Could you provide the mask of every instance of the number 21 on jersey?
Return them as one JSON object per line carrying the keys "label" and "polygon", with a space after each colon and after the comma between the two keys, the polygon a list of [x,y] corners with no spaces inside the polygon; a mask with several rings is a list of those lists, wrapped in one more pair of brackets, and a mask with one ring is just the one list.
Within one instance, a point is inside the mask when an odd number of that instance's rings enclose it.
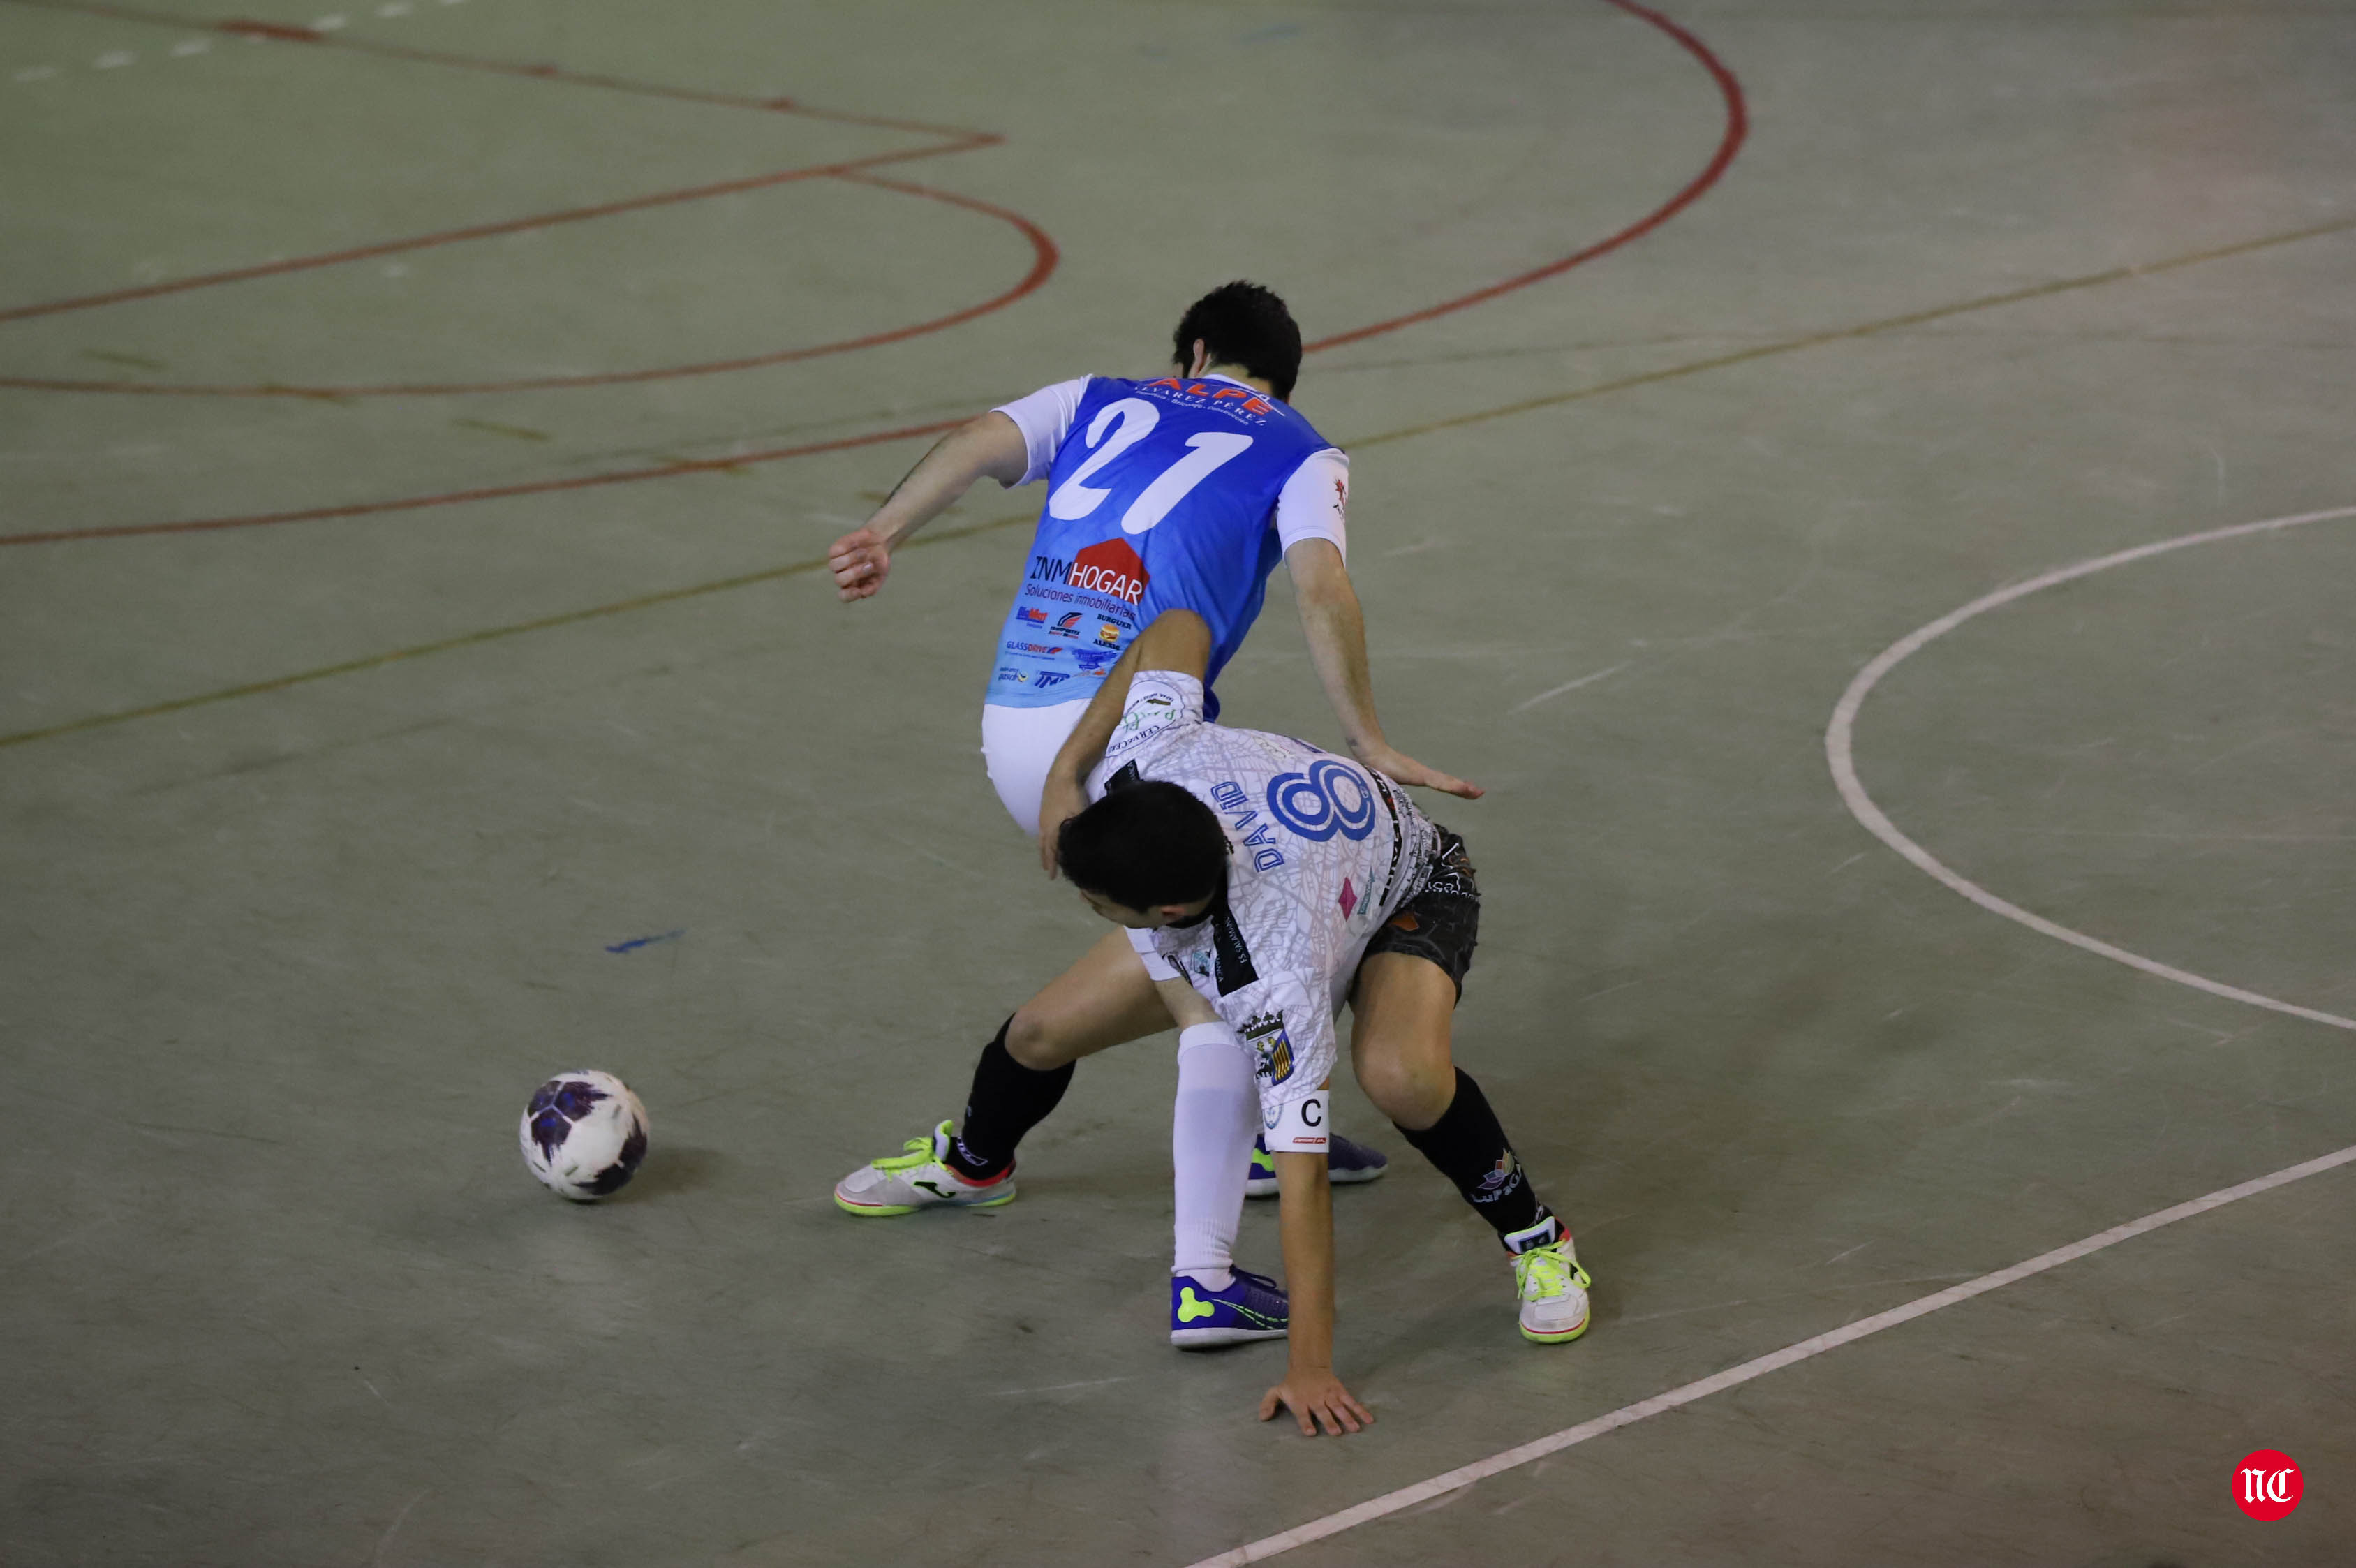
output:
{"label": "number 21 on jersey", "polygon": [[[1058,520],[1074,521],[1090,516],[1112,491],[1109,487],[1091,486],[1088,481],[1151,433],[1161,418],[1155,404],[1143,399],[1125,398],[1103,407],[1087,427],[1085,437],[1092,454],[1049,497],[1047,512]],[[1253,437],[1240,433],[1204,432],[1187,438],[1187,450],[1146,485],[1123,513],[1119,523],[1124,533],[1136,536],[1151,530],[1212,472],[1243,454],[1252,445]]]}

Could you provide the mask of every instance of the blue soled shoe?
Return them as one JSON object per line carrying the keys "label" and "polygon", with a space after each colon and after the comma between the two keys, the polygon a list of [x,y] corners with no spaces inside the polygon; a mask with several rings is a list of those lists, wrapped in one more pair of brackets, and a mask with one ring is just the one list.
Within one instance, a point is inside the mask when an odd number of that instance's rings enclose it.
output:
{"label": "blue soled shoe", "polygon": [[1188,1274],[1172,1277],[1171,1342],[1179,1348],[1200,1349],[1287,1336],[1290,1302],[1274,1280],[1237,1269],[1226,1290],[1211,1292]]}
{"label": "blue soled shoe", "polygon": [[[1387,1157],[1376,1150],[1334,1134],[1329,1144],[1327,1157],[1329,1184],[1345,1185],[1367,1182],[1379,1178],[1387,1170]],[[1246,1188],[1248,1197],[1274,1198],[1280,1192],[1273,1163],[1262,1138],[1256,1136]]]}

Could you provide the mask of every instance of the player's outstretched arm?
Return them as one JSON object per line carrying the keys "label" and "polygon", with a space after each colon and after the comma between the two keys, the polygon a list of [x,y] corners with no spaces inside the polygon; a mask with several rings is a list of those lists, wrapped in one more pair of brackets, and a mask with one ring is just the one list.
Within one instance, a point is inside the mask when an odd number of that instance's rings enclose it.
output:
{"label": "player's outstretched arm", "polygon": [[1339,549],[1327,539],[1306,537],[1287,549],[1286,559],[1312,661],[1353,755],[1362,763],[1405,785],[1427,787],[1466,799],[1478,799],[1485,791],[1464,780],[1429,768],[1389,746],[1375,710],[1360,605]]}
{"label": "player's outstretched arm", "polygon": [[1085,779],[1108,747],[1127,703],[1132,679],[1140,669],[1177,671],[1201,678],[1206,671],[1212,641],[1207,623],[1193,611],[1166,609],[1135,639],[1116,661],[1050,768],[1042,793],[1039,843],[1042,865],[1052,879],[1056,873],[1055,844],[1061,824],[1086,806]]}
{"label": "player's outstretched arm", "polygon": [[1280,1189],[1280,1224],[1290,1306],[1288,1369],[1282,1381],[1264,1394],[1258,1410],[1261,1421],[1272,1419],[1280,1406],[1290,1410],[1303,1435],[1333,1434],[1356,1432],[1374,1421],[1374,1415],[1350,1394],[1333,1369],[1333,1251],[1330,1187],[1324,1153],[1273,1153]]}
{"label": "player's outstretched arm", "polygon": [[830,548],[829,563],[841,601],[847,603],[871,596],[880,589],[889,573],[891,551],[959,498],[979,478],[992,478],[1008,486],[1019,482],[1029,469],[1028,449],[1022,429],[1005,413],[994,410],[959,426],[937,442],[903,479],[866,524],[837,540]]}

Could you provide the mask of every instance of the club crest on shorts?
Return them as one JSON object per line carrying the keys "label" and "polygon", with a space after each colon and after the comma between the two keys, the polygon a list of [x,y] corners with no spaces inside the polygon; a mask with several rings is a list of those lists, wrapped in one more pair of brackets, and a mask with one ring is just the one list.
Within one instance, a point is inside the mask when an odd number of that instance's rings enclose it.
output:
{"label": "club crest on shorts", "polygon": [[1253,1052],[1257,1076],[1270,1086],[1286,1083],[1294,1072],[1294,1055],[1281,1010],[1248,1018],[1240,1032],[1244,1044]]}

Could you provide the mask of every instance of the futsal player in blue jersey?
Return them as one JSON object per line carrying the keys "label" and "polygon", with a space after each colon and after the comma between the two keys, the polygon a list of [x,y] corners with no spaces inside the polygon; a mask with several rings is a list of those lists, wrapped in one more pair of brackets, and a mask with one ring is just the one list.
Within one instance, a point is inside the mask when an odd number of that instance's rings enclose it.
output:
{"label": "futsal player in blue jersey", "polygon": [[1215,636],[1205,698],[1216,718],[1215,680],[1260,612],[1267,578],[1280,557],[1288,566],[1312,659],[1354,757],[1398,780],[1469,797],[1480,792],[1389,747],[1372,703],[1360,609],[1345,567],[1349,460],[1288,403],[1301,362],[1300,333],[1282,301],[1268,289],[1239,281],[1215,290],[1189,308],[1173,333],[1175,374],[1147,381],[1092,376],[1054,384],[984,414],[941,439],[865,524],[831,545],[829,563],[845,603],[873,596],[889,576],[892,552],[985,476],[1008,488],[1045,479],[1049,490],[983,695],[983,756],[1004,806],[1027,833],[1040,834],[1041,795],[1051,764],[1107,671],[1137,633],[1164,609],[1185,608],[1203,618]]}
{"label": "futsal player in blue jersey", "polygon": [[[1239,281],[1215,289],[1187,309],[1173,337],[1173,374],[1145,380],[1095,376],[1054,384],[982,415],[947,435],[919,462],[865,525],[834,542],[829,560],[841,600],[866,599],[884,585],[894,549],[986,476],[1007,487],[1044,479],[1048,492],[984,692],[982,740],[989,774],[1011,816],[1040,841],[1051,874],[1056,828],[1086,804],[1076,777],[1053,778],[1055,762],[1110,668],[1141,630],[1166,609],[1191,610],[1212,629],[1205,703],[1216,715],[1215,680],[1257,618],[1274,564],[1286,562],[1312,660],[1353,756],[1394,779],[1472,799],[1479,789],[1419,763],[1388,745],[1373,703],[1360,608],[1345,566],[1348,459],[1289,403],[1301,356],[1300,333],[1283,302],[1268,289]],[[1249,1062],[1234,1052],[1182,1050],[1173,1140],[1178,1210],[1172,1337],[1183,1345],[1222,1343],[1281,1332],[1282,1300],[1231,1269],[1229,1257],[1245,1184],[1274,1191],[1256,1163],[1258,1101]],[[983,1079],[1037,1073],[1023,1058],[1051,1064],[1057,1099],[1076,1057],[1170,1026],[1159,1005],[1109,1019],[1093,999],[1141,961],[1117,934],[1105,940],[1010,1019],[984,1053],[975,1092],[990,1095]],[[1012,1155],[965,1148],[946,1122],[904,1155],[866,1167],[884,1179],[838,1187],[838,1202],[853,1214],[896,1214],[938,1203],[992,1204],[1012,1198]],[[1336,1139],[1333,1179],[1365,1179],[1381,1173],[1380,1156]]]}

